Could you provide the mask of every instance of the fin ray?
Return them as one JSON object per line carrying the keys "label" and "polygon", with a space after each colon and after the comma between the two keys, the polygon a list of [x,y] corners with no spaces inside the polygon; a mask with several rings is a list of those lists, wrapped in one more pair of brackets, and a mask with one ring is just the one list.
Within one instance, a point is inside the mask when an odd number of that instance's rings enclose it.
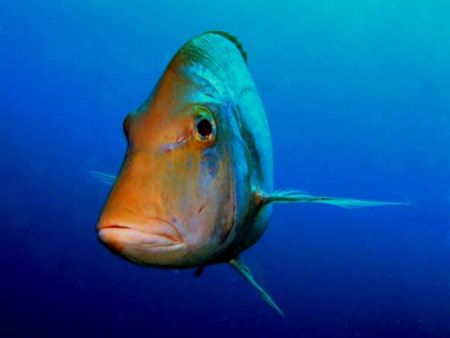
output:
{"label": "fin ray", "polygon": [[238,257],[227,262],[240,273],[251,285],[257,289],[263,299],[282,316],[284,317],[284,313],[271,297],[256,281],[251,271],[243,261]]}
{"label": "fin ray", "polygon": [[290,190],[285,190],[283,191],[276,191],[272,193],[258,192],[260,200],[261,200],[265,203],[279,202],[277,203],[289,203],[293,202],[302,203],[319,203],[332,205],[340,207],[349,208],[378,207],[379,206],[407,206],[408,203],[383,201],[375,201],[358,199],[344,198],[339,197],[317,196],[311,195],[302,191]]}
{"label": "fin ray", "polygon": [[113,175],[108,174],[101,172],[93,170],[87,170],[88,174],[92,177],[98,181],[107,185],[113,185],[117,177]]}

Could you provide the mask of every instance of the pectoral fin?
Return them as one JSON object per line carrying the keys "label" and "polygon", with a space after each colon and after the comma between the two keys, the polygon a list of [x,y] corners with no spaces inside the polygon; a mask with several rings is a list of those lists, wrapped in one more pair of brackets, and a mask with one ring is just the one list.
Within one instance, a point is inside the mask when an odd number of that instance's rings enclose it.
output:
{"label": "pectoral fin", "polygon": [[113,175],[107,174],[102,172],[91,170],[87,170],[88,174],[92,176],[92,177],[100,182],[105,184],[108,185],[113,185],[117,177]]}
{"label": "pectoral fin", "polygon": [[251,271],[241,259],[238,256],[237,258],[230,260],[228,263],[240,273],[251,285],[257,289],[263,299],[282,316],[284,317],[284,314],[280,307],[276,304],[270,296],[256,281]]}
{"label": "pectoral fin", "polygon": [[319,203],[333,205],[346,208],[378,207],[379,206],[391,206],[395,205],[400,206],[407,206],[407,203],[397,202],[375,201],[336,197],[314,196],[302,191],[287,190],[285,191],[276,191],[271,193],[267,193],[262,191],[256,191],[255,196],[256,200],[263,204],[274,203],[272,202],[284,203],[296,202],[299,203]]}
{"label": "pectoral fin", "polygon": [[203,274],[205,266],[201,266],[197,268],[194,272],[194,276],[197,277],[201,277]]}

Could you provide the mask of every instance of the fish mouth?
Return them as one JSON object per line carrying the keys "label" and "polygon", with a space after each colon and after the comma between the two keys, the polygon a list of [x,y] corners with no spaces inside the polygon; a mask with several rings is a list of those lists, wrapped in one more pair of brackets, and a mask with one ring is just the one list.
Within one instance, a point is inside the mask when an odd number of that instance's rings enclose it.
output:
{"label": "fish mouth", "polygon": [[97,227],[100,240],[108,246],[115,250],[120,251],[131,245],[134,246],[138,245],[142,248],[152,249],[163,248],[174,250],[185,246],[183,239],[177,228],[169,222],[163,221],[158,219],[154,219],[144,224],[125,224],[118,222],[107,223],[101,224]]}

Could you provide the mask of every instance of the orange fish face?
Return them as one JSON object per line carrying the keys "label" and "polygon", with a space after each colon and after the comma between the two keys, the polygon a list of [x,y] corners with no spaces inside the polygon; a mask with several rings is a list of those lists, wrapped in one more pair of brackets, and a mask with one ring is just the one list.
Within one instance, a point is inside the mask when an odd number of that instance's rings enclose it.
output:
{"label": "orange fish face", "polygon": [[190,82],[188,77],[168,71],[162,79],[147,106],[137,113],[128,116],[124,122],[124,128],[128,141],[128,149],[121,172],[109,196],[97,227],[101,241],[114,251],[132,261],[145,265],[175,267],[186,267],[200,265],[219,255],[224,248],[224,243],[233,225],[235,196],[233,171],[226,139],[230,137],[228,130],[221,125],[223,107],[195,95],[199,85]]}

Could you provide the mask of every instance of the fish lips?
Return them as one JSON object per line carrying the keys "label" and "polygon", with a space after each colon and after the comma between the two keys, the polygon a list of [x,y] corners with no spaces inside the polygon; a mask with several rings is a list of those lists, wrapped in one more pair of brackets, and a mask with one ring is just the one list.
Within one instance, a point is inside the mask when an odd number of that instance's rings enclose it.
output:
{"label": "fish lips", "polygon": [[[169,222],[158,220],[152,220],[144,225],[128,224],[117,222],[101,224],[97,227],[99,239],[112,250],[135,262],[144,264],[157,265],[164,264],[166,260],[165,254],[168,254],[182,251],[187,247],[181,235],[175,226]],[[173,257],[170,254],[167,258]]]}

